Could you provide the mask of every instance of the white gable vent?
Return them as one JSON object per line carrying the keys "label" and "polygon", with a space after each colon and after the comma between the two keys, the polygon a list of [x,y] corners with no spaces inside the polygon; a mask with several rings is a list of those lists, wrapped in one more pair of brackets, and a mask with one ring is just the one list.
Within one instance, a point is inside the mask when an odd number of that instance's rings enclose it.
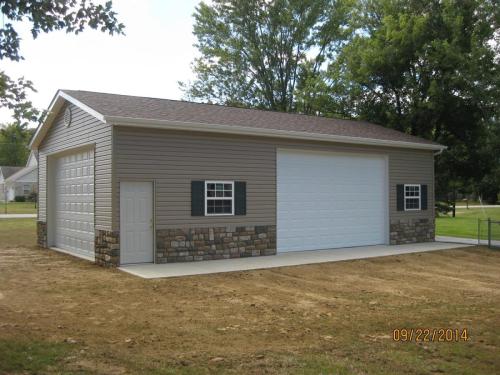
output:
{"label": "white gable vent", "polygon": [[69,106],[65,109],[64,116],[64,123],[66,126],[70,126],[72,118],[72,112],[70,107]]}

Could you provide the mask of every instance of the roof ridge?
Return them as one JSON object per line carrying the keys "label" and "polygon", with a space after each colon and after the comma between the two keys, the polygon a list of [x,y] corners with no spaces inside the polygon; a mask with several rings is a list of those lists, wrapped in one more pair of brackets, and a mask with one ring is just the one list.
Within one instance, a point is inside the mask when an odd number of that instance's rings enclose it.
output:
{"label": "roof ridge", "polygon": [[2,170],[2,174],[4,178],[4,179],[8,179],[11,176],[19,171],[25,167],[22,166],[0,166],[0,170]]}
{"label": "roof ridge", "polygon": [[229,108],[241,110],[247,110],[272,113],[295,116],[303,116],[309,118],[315,118],[339,120],[356,123],[365,123],[378,126],[397,131],[397,130],[385,127],[382,125],[359,119],[340,117],[332,117],[320,115],[307,114],[298,112],[288,112],[264,108],[240,107],[233,105],[214,103],[206,103],[186,100],[155,97],[149,96],[144,96],[121,94],[84,90],[71,90],[61,89],[59,90],[67,93],[74,92],[94,94],[100,94],[124,97],[133,98],[149,99],[191,104],[216,107],[221,108]]}

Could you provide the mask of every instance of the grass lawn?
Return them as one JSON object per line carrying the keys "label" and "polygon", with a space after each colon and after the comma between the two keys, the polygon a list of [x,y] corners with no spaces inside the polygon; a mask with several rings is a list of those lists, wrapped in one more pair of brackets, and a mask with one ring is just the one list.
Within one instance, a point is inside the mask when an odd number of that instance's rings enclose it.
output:
{"label": "grass lawn", "polygon": [[0,214],[4,214],[5,212],[5,207],[7,204],[7,214],[36,214],[37,210],[34,202],[8,202],[6,205],[4,202],[0,202]]}
{"label": "grass lawn", "polygon": [[[485,219],[489,217],[494,220],[500,220],[500,208],[486,208],[483,210],[479,208],[469,209],[461,209],[456,209],[456,217],[453,218],[449,215],[436,218],[436,235],[461,237],[468,238],[477,238],[478,226],[478,218]],[[486,224],[482,223],[483,226],[481,232],[483,239],[486,239]]]}
{"label": "grass lawn", "polygon": [[19,246],[28,247],[33,246],[36,242],[36,219],[0,219],[0,248],[15,244],[15,246]]}
{"label": "grass lawn", "polygon": [[[500,272],[500,253],[479,247],[305,266],[155,280],[140,279],[114,269],[104,269],[85,261],[34,246],[35,238],[34,221],[0,221],[0,229],[7,223],[9,228],[0,231],[0,373],[81,374],[296,374],[417,374],[440,373],[467,374],[494,374],[500,367]],[[394,328],[467,328],[469,337],[467,342],[395,342],[392,337]]]}

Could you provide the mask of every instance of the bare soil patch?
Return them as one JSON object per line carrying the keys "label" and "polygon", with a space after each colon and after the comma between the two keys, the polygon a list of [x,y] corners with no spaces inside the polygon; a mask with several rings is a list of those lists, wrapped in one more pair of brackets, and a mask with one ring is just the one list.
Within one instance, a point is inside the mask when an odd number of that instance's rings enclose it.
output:
{"label": "bare soil patch", "polygon": [[[52,360],[37,369],[42,373],[65,372],[115,374],[142,373],[160,374],[177,373],[344,373],[348,374],[385,373],[440,373],[485,374],[498,373],[500,368],[500,253],[480,247],[335,263],[169,279],[143,280],[113,269],[105,269],[72,257],[34,247],[2,245],[0,238],[0,349],[2,341],[14,354],[18,345],[26,353],[26,343],[58,345]],[[466,342],[440,343],[393,342],[392,329],[418,327],[441,328],[467,328],[471,338]],[[0,372],[23,372],[22,364],[17,367],[0,367]]]}

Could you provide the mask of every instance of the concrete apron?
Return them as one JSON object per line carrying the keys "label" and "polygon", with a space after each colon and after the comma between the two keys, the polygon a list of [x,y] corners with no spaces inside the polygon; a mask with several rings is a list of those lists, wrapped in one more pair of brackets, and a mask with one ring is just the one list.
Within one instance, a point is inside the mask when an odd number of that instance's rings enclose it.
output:
{"label": "concrete apron", "polygon": [[118,268],[123,271],[139,277],[149,279],[218,273],[272,268],[288,266],[295,266],[320,263],[396,255],[468,247],[472,245],[439,242],[397,245],[381,245],[308,251],[280,253],[278,255],[205,261],[161,264],[141,264],[125,265]]}

